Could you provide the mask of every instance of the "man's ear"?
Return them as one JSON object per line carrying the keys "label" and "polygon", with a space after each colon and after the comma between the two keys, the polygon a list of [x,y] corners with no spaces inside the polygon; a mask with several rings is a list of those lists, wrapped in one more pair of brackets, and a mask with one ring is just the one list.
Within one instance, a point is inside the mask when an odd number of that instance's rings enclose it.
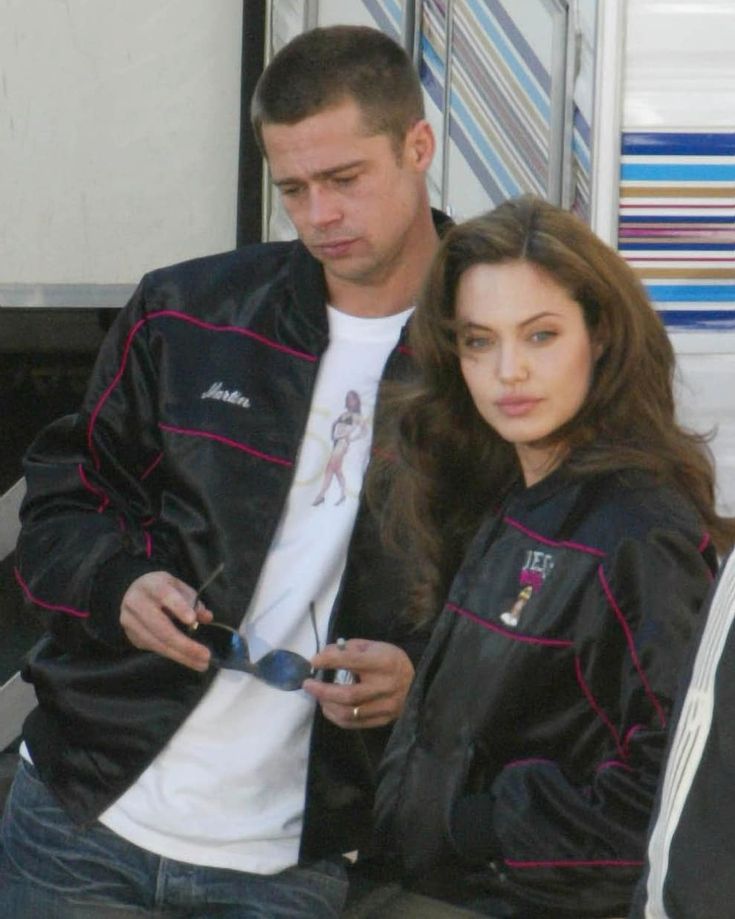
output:
{"label": "man's ear", "polygon": [[426,119],[420,119],[407,132],[404,146],[405,162],[417,171],[426,172],[430,166],[435,152],[436,144],[434,134],[430,124]]}

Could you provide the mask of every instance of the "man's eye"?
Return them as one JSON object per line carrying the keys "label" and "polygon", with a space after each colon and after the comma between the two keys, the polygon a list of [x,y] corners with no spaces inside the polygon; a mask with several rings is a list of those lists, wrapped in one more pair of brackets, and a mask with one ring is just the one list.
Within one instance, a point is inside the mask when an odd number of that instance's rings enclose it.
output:
{"label": "man's eye", "polygon": [[340,187],[344,187],[349,185],[355,181],[357,177],[356,175],[350,175],[348,176],[342,176],[334,177],[333,181],[336,186]]}
{"label": "man's eye", "polygon": [[298,194],[301,188],[297,186],[280,186],[280,192],[283,197],[292,197]]}

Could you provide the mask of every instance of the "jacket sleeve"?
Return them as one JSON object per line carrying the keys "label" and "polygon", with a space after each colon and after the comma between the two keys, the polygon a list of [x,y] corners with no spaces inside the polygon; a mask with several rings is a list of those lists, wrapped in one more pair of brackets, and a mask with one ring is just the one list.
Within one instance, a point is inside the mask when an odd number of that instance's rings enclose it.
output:
{"label": "jacket sleeve", "polygon": [[[599,567],[579,602],[589,605],[574,645],[574,667],[580,693],[579,749],[560,762],[535,758],[506,766],[494,778],[474,816],[484,812],[492,822],[492,832],[481,828],[473,833],[467,807],[457,808],[453,835],[464,855],[478,856],[484,833],[487,848],[483,855],[501,865],[503,878],[552,897],[576,888],[594,904],[607,903],[613,909],[625,902],[642,865],[646,834],[666,742],[667,723],[680,672],[697,615],[711,581],[710,569],[695,541],[681,533],[658,530],[643,541],[628,538]],[[593,769],[576,770],[575,761],[594,762]]]}
{"label": "jacket sleeve", "polygon": [[659,791],[658,810],[652,823],[644,874],[638,887],[631,918],[666,919],[681,916],[697,919],[730,919],[735,901],[735,874],[732,870],[732,853],[735,846],[735,820],[730,805],[735,764],[735,732],[732,721],[735,688],[735,554],[729,554],[707,607],[702,632],[695,645],[691,668],[679,692],[666,768]]}
{"label": "jacket sleeve", "polygon": [[[80,412],[56,421],[38,435],[23,461],[28,490],[21,509],[21,530],[16,553],[16,577],[27,600],[42,611],[54,638],[67,648],[91,641],[119,650],[130,647],[119,624],[120,602],[128,586],[141,574],[168,566],[170,559],[151,556],[147,527],[158,511],[153,471],[161,453],[156,420],[156,373],[148,346],[144,281],[119,316],[102,346]],[[157,546],[165,546],[165,540],[156,540]]]}

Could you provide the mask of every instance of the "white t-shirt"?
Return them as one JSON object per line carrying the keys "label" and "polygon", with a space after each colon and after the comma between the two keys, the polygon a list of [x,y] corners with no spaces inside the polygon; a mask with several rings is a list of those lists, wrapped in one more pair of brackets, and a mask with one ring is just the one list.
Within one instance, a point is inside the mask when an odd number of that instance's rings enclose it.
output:
{"label": "white t-shirt", "polygon": [[[207,694],[149,768],[99,819],[112,830],[142,848],[180,861],[265,874],[275,873],[297,863],[303,816],[308,753],[315,703],[304,691],[279,691],[242,672],[220,671]],[[253,661],[272,648],[286,648],[310,657],[316,652],[316,641],[308,612],[309,604],[314,601],[321,644],[325,642],[330,614],[345,563],[348,542],[354,523],[364,472],[369,459],[375,398],[383,367],[411,311],[384,318],[364,319],[329,308],[330,344],[321,361],[307,427],[288,500],[243,626]]]}

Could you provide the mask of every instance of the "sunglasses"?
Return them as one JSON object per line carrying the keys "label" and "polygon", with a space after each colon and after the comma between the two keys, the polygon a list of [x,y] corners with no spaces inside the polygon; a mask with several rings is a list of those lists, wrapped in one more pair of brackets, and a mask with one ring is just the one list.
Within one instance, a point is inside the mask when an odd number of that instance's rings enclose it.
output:
{"label": "sunglasses", "polygon": [[[237,630],[219,622],[197,623],[187,628],[188,635],[208,648],[211,654],[211,663],[214,667],[248,673],[277,689],[291,691],[299,689],[306,678],[314,676],[314,671],[309,661],[298,653],[283,649],[272,650],[255,662],[251,661],[247,641]],[[205,580],[199,588],[192,604],[195,610],[204,591],[225,568],[222,562]],[[309,605],[309,614],[316,641],[316,651],[321,650],[316,623],[314,602]]]}

